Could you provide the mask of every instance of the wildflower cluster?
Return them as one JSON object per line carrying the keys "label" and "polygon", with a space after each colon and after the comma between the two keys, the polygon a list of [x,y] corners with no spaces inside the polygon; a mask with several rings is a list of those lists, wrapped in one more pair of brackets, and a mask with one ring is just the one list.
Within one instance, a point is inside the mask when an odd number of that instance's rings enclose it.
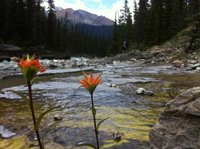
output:
{"label": "wildflower cluster", "polygon": [[[32,94],[32,81],[39,71],[41,73],[45,71],[45,69],[39,61],[38,59],[35,59],[35,56],[29,57],[31,56],[27,55],[26,59],[23,58],[19,60],[18,66],[20,67],[23,75],[26,80],[28,85],[29,101],[28,103],[31,111],[34,128],[38,142],[40,149],[44,149],[44,147],[40,137],[39,130],[39,126],[42,119],[44,115],[48,113],[51,109],[46,111],[39,116],[38,119],[36,118],[34,110]],[[102,120],[97,123],[96,118],[96,110],[94,105],[93,94],[94,91],[98,85],[102,83],[101,76],[101,74],[99,75],[94,76],[92,72],[90,75],[87,75],[84,71],[83,73],[84,78],[80,80],[80,82],[81,86],[86,88],[90,94],[91,96],[92,113],[94,125],[95,134],[96,138],[96,146],[88,143],[79,145],[77,146],[88,146],[92,147],[96,149],[99,149],[99,140],[98,136],[99,132],[98,131],[99,127],[103,121],[107,119],[107,118]]]}

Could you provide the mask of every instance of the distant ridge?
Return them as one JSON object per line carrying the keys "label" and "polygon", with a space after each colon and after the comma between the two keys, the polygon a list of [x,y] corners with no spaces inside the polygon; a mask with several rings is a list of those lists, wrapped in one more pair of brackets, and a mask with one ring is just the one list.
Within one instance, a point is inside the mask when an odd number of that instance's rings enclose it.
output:
{"label": "distant ridge", "polygon": [[112,26],[114,23],[114,21],[103,16],[99,16],[97,15],[84,10],[74,10],[71,8],[63,9],[60,7],[56,7],[56,14],[57,18],[64,18],[66,15],[67,13],[68,21],[69,19],[72,23],[77,24],[84,24],[96,26]]}

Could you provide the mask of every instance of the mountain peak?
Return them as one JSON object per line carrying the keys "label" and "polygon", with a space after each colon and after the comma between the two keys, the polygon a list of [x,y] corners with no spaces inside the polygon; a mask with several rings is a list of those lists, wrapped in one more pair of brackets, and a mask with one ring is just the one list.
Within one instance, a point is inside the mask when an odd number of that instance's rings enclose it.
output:
{"label": "mountain peak", "polygon": [[104,16],[99,16],[97,15],[84,10],[79,9],[77,10],[73,10],[72,8],[62,9],[58,8],[60,9],[56,9],[56,15],[58,18],[62,18],[66,16],[66,12],[67,13],[68,19],[75,24],[82,23],[80,24],[85,24],[97,26],[101,26],[103,25],[107,26],[111,26],[115,23],[113,21],[109,19]]}
{"label": "mountain peak", "polygon": [[56,12],[57,11],[60,11],[64,9],[61,7],[55,7]]}

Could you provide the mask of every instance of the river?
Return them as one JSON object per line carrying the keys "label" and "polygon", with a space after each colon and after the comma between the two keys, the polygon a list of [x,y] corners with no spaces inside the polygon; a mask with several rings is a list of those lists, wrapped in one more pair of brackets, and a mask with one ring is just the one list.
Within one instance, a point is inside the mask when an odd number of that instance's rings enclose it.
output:
{"label": "river", "polygon": [[[103,83],[97,87],[94,93],[94,101],[97,108],[97,120],[109,117],[100,127],[100,143],[102,148],[117,149],[149,149],[149,132],[151,128],[156,122],[160,114],[164,109],[166,103],[179,93],[191,87],[198,86],[200,81],[200,77],[198,73],[192,72],[188,72],[168,66],[155,66],[136,64],[120,63],[116,65],[111,64],[103,65],[98,65],[94,67],[85,67],[84,69],[89,72],[92,68],[95,74],[103,73],[102,76]],[[87,91],[83,88],[81,88],[78,80],[82,78],[81,69],[77,68],[64,69],[59,68],[55,69],[49,69],[46,75],[39,76],[33,86],[34,103],[37,115],[43,111],[52,107],[60,107],[60,109],[47,115],[43,121],[40,129],[46,148],[53,149],[71,148],[80,142],[85,142],[95,143],[94,136],[91,110],[90,109],[90,97]],[[0,126],[3,126],[15,135],[10,139],[0,138],[0,148],[5,149],[16,149],[37,148],[34,134],[32,128],[31,116],[29,110],[24,101],[14,92],[19,92],[27,94],[27,87],[17,68],[4,69],[0,63],[1,70],[3,70],[4,78],[0,80]],[[153,96],[141,95],[136,94],[137,88],[144,88],[149,91],[153,92]],[[123,134],[121,141],[116,142],[112,135],[118,132]],[[61,120],[55,121],[55,117],[60,117]],[[8,76],[8,74],[13,74]]]}

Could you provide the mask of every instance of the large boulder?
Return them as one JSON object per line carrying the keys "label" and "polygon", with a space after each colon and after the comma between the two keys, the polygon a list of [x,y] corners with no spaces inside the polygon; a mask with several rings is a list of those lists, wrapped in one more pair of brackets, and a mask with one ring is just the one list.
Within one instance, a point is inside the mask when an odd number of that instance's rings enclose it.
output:
{"label": "large boulder", "polygon": [[180,68],[184,66],[184,63],[180,60],[174,60],[172,63],[174,67]]}
{"label": "large boulder", "polygon": [[177,96],[175,99],[168,103],[166,109],[164,110],[155,126],[152,129],[150,133],[150,142],[151,148],[156,149],[200,149],[200,87],[195,87]]}

